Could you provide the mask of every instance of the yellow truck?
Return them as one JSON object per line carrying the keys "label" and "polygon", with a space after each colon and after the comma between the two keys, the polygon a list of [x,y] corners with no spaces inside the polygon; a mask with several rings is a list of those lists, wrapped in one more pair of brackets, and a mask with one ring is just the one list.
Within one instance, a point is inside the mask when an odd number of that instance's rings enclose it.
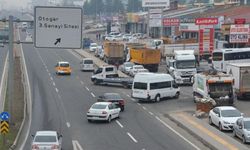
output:
{"label": "yellow truck", "polygon": [[129,49],[129,57],[130,62],[132,62],[136,64],[142,65],[151,72],[157,72],[158,70],[158,66],[161,60],[161,54],[160,49],[152,49],[144,47],[133,47]]}
{"label": "yellow truck", "polygon": [[114,65],[118,65],[123,63],[124,55],[124,44],[117,42],[113,42],[108,41],[104,42],[104,58],[103,58],[106,63]]}

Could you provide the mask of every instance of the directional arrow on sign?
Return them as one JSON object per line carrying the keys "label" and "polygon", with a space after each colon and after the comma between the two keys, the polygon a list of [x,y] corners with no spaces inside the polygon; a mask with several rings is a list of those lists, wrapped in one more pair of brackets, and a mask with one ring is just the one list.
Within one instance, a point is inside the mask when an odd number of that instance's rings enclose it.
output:
{"label": "directional arrow on sign", "polygon": [[4,135],[8,133],[9,131],[9,122],[7,121],[1,121],[1,129],[0,127],[1,134],[5,134]]}
{"label": "directional arrow on sign", "polygon": [[61,38],[57,38],[55,43],[53,44],[56,45],[61,42]]}

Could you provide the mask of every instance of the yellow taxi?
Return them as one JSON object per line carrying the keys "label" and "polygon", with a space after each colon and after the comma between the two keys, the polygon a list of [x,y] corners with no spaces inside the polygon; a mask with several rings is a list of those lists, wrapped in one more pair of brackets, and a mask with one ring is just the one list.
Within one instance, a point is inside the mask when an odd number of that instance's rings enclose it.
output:
{"label": "yellow taxi", "polygon": [[57,75],[66,74],[70,75],[71,73],[71,68],[69,63],[67,62],[66,62],[61,61],[57,63],[55,67],[56,73]]}

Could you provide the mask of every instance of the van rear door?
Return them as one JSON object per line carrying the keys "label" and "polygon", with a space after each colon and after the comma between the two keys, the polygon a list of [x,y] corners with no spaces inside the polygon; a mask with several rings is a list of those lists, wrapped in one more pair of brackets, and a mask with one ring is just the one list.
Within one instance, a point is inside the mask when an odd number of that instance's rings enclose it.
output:
{"label": "van rear door", "polygon": [[133,84],[132,97],[143,99],[147,99],[148,97],[147,88],[148,90],[148,83],[142,82],[134,82]]}

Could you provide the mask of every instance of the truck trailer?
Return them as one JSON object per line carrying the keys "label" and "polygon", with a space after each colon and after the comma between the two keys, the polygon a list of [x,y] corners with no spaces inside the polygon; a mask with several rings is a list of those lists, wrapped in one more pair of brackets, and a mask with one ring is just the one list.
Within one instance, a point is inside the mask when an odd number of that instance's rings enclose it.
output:
{"label": "truck trailer", "polygon": [[249,97],[250,97],[250,63],[230,63],[226,66],[227,72],[227,74],[231,74],[233,76],[234,80],[234,87],[235,93],[237,97],[237,99],[245,99]]}

